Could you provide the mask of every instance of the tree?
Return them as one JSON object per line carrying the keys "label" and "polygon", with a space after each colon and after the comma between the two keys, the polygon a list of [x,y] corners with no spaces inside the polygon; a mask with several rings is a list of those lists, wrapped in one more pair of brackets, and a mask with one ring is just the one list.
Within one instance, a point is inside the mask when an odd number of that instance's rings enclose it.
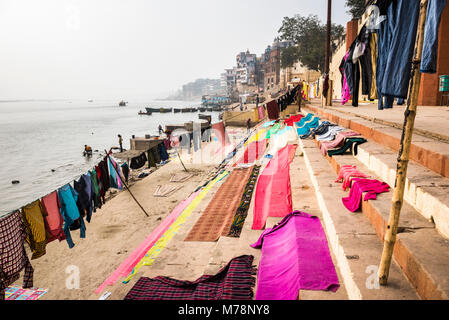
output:
{"label": "tree", "polygon": [[349,8],[348,14],[349,13],[351,14],[353,19],[360,19],[364,13],[365,11],[366,5],[366,1],[364,0],[346,0],[346,2],[345,6]]}
{"label": "tree", "polygon": [[[296,46],[281,50],[281,65],[283,68],[292,66],[295,62],[300,61],[304,65],[310,69],[324,72],[324,67],[326,40],[326,24],[323,24],[316,15],[309,15],[307,18],[300,15],[296,15],[292,17],[283,17],[282,25],[278,31],[281,40],[291,40]],[[344,35],[344,26],[332,24],[331,29],[331,41],[332,45],[331,50],[335,52],[336,46],[335,41]]]}

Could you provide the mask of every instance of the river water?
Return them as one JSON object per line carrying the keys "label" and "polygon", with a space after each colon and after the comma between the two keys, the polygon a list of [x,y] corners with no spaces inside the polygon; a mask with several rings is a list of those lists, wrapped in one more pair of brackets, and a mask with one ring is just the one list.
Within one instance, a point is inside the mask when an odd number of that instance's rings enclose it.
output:
{"label": "river water", "polygon": [[[198,120],[198,113],[154,113],[150,116],[145,115],[139,116],[138,111],[148,107],[181,107],[199,106],[200,102],[166,101],[129,102],[126,107],[118,107],[118,102],[105,100],[92,102],[72,100],[63,101],[0,102],[0,146],[1,152],[0,179],[0,216],[21,207],[78,178],[98,163],[102,156],[96,152],[90,160],[81,155],[85,144],[90,145],[92,149],[102,151],[118,144],[117,133],[123,136],[123,147],[129,150],[129,140],[132,135],[141,136],[148,134],[157,135],[158,125],[181,124],[187,121]],[[212,115],[212,123],[218,121],[219,112],[204,112]],[[12,184],[11,180],[19,180],[20,184]]]}

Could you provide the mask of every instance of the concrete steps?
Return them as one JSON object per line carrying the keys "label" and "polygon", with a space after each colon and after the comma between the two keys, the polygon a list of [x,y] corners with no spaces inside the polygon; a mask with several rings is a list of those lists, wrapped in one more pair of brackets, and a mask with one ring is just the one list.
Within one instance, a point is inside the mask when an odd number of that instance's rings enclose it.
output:
{"label": "concrete steps", "polygon": [[[398,237],[394,253],[395,260],[414,287],[422,299],[449,299],[449,241],[437,231],[436,225],[424,217],[416,208],[416,201],[413,206],[405,201],[401,213]],[[356,165],[359,170],[370,175],[374,178],[387,182],[390,186],[394,186],[395,169],[392,175],[392,168],[388,168],[388,164],[393,165],[392,152],[372,143],[368,142],[360,146],[357,157],[349,155],[326,157],[337,176],[341,165]],[[426,188],[432,191],[424,194],[430,199],[437,201],[438,194],[442,189],[446,179],[418,165],[410,163],[409,178],[407,185],[408,198],[412,197],[414,191],[417,195],[418,203],[426,203],[419,195],[423,193],[421,183],[429,184]],[[374,228],[380,240],[383,239],[387,228],[393,190],[387,193],[379,194],[376,201],[362,201],[362,211]],[[309,140],[303,140],[302,144],[318,150],[316,142]],[[429,214],[433,214],[436,218],[441,211],[431,208]],[[371,168],[364,165],[365,161],[371,164]]]}
{"label": "concrete steps", "polygon": [[336,259],[349,299],[362,300],[401,300],[406,299],[411,300],[419,298],[416,292],[404,275],[398,265],[393,263],[391,267],[388,286],[379,286],[377,279],[377,267],[379,263],[382,251],[382,244],[377,235],[375,229],[361,213],[352,213],[346,209],[340,199],[348,194],[342,190],[340,183],[335,183],[336,174],[329,162],[322,156],[314,141],[300,141],[300,147],[304,154],[304,160],[316,195],[331,248]]}
{"label": "concrete steps", "polygon": [[[446,159],[449,154],[449,144],[432,138],[414,134],[412,144],[404,197],[406,201],[424,217],[434,222],[439,233],[449,240],[449,158]],[[384,181],[394,186],[396,172],[398,149],[401,130],[388,125],[384,125],[363,119],[358,116],[352,116],[345,113],[327,109],[322,109],[309,106],[309,111],[315,112],[322,117],[342,126],[359,132],[368,139],[367,143],[360,145],[357,157],[360,162],[373,171]]]}
{"label": "concrete steps", "polygon": [[[377,143],[392,150],[397,153],[399,149],[400,139],[402,133],[401,126],[374,118],[369,118],[363,117],[355,113],[338,111],[334,108],[328,108],[324,109],[309,104],[302,109],[305,111],[317,114],[320,118],[325,119],[360,133],[370,141]],[[422,130],[416,129],[412,139],[412,143],[410,153],[410,159],[444,177],[449,178],[449,144],[445,135],[442,135],[429,130]]]}

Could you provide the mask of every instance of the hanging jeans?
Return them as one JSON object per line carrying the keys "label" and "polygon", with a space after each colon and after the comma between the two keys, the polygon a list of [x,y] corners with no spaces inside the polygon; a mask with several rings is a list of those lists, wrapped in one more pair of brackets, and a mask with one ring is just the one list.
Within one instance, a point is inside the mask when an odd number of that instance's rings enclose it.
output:
{"label": "hanging jeans", "polygon": [[428,5],[426,23],[425,28],[422,58],[421,66],[420,71],[424,73],[437,73],[437,63],[438,41],[439,28],[441,16],[442,13],[446,4],[446,0],[430,0]]}
{"label": "hanging jeans", "polygon": [[384,45],[388,45],[388,51],[383,79],[382,81],[381,94],[399,98],[407,98],[409,84],[411,73],[411,62],[415,44],[420,7],[420,0],[398,0],[391,3],[388,8],[387,21],[388,19],[388,31],[391,37],[389,42],[383,42]]}

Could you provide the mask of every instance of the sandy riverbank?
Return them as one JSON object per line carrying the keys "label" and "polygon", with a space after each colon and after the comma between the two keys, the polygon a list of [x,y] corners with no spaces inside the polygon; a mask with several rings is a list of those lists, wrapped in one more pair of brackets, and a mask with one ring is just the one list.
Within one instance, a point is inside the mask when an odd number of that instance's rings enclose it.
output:
{"label": "sandy riverbank", "polygon": [[[131,191],[148,213],[148,218],[132,198],[128,191],[123,190],[115,195],[93,214],[91,222],[86,225],[86,239],[80,239],[79,230],[71,232],[75,244],[75,248],[69,249],[66,241],[53,241],[47,245],[47,253],[43,257],[31,261],[34,269],[34,287],[49,288],[48,292],[41,299],[45,300],[58,299],[88,299],[96,289],[120,264],[161,222],[182,200],[186,198],[199,186],[203,185],[214,173],[215,164],[194,164],[191,156],[184,151],[182,155],[183,161],[190,172],[196,174],[183,183],[175,183],[169,181],[173,174],[184,172],[182,165],[176,157],[167,164],[162,166],[145,178],[132,184]],[[154,197],[153,195],[158,185],[182,185],[182,187],[167,197]],[[68,289],[72,285],[76,283],[71,280],[79,269],[79,289]],[[237,138],[241,137],[240,129],[229,129]],[[19,279],[15,284],[21,285],[23,279]],[[210,146],[218,143],[213,141]]]}

